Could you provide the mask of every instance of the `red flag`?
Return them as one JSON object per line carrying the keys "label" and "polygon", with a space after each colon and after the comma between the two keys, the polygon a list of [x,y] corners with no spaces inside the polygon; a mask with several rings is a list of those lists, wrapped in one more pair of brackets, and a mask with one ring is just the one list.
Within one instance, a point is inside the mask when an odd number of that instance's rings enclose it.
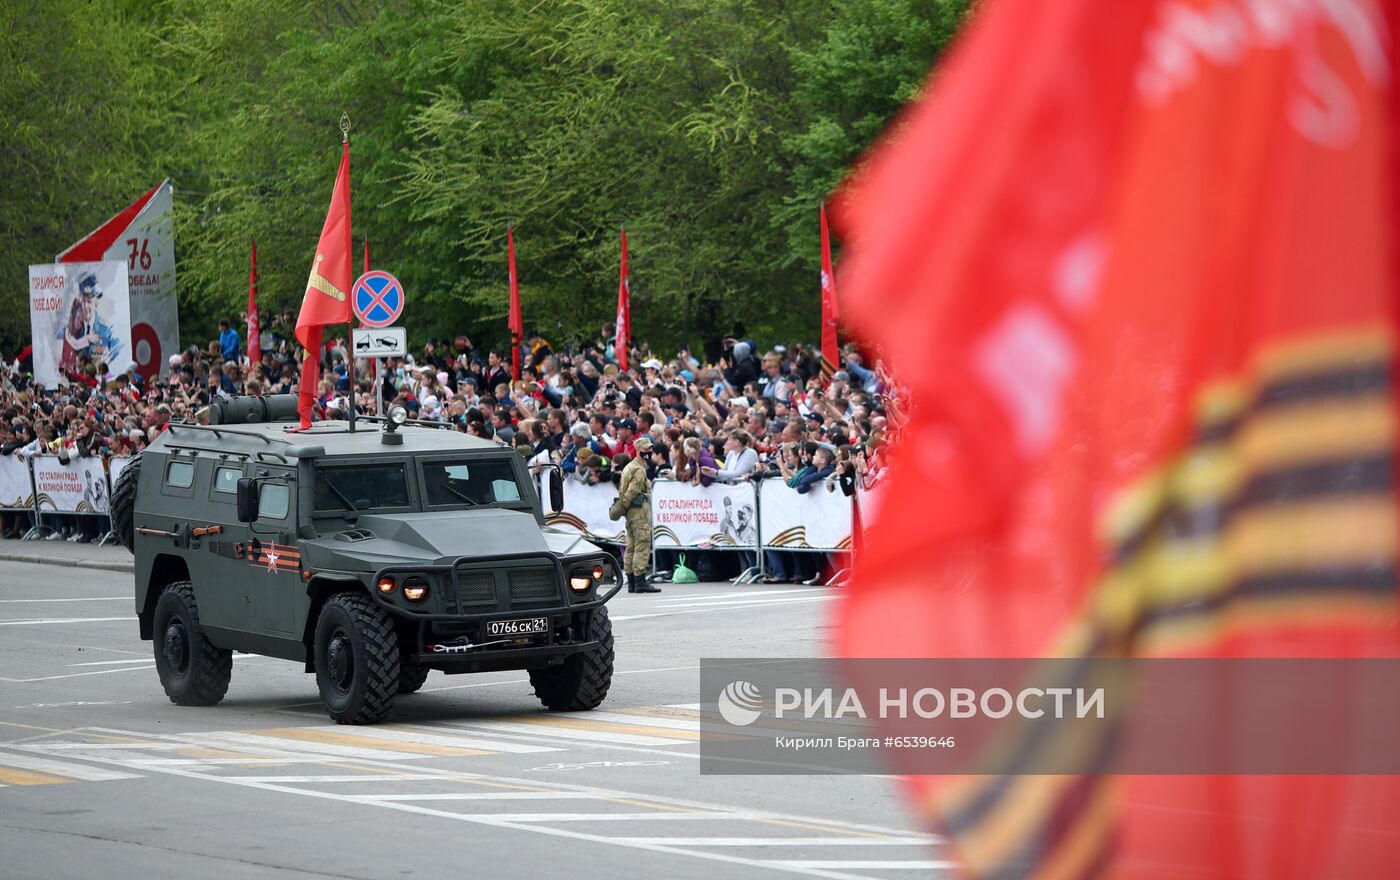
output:
{"label": "red flag", "polygon": [[255,240],[251,240],[249,285],[247,319],[248,335],[248,353],[250,366],[260,363],[262,355],[260,347],[260,323],[256,300],[257,288],[257,271],[256,244]]}
{"label": "red flag", "polygon": [[614,350],[619,370],[625,371],[629,369],[629,355],[632,338],[630,327],[630,291],[627,236],[624,227],[621,231],[621,259],[620,278],[616,319]]}
{"label": "red flag", "polygon": [[296,326],[296,336],[306,351],[301,376],[298,407],[301,430],[310,427],[312,406],[319,378],[323,325],[350,323],[352,314],[348,293],[352,283],[351,203],[349,177],[349,143],[345,140],[330,204],[314,259]]}
{"label": "red flag", "polygon": [[[845,318],[887,357],[910,408],[886,408],[896,434],[880,506],[838,613],[838,650],[848,656],[1397,656],[1394,366],[1397,227],[1393,34],[1374,3],[992,2],[981,7],[963,47],[848,189],[837,220],[848,246],[842,274]],[[910,778],[915,803],[943,830],[966,877],[1389,877],[1400,862],[1400,781],[1393,777],[1026,777]]]}
{"label": "red flag", "polygon": [[831,257],[829,233],[824,201],[820,208],[821,253],[821,287],[822,321],[821,342],[822,374],[829,379],[840,366],[840,357],[836,324],[838,317],[838,310],[834,274]]}
{"label": "red flag", "polygon": [[513,241],[513,229],[508,225],[508,269],[510,298],[508,323],[511,336],[511,351],[513,380],[519,380],[521,376],[521,348],[523,341],[523,319],[521,307]]}

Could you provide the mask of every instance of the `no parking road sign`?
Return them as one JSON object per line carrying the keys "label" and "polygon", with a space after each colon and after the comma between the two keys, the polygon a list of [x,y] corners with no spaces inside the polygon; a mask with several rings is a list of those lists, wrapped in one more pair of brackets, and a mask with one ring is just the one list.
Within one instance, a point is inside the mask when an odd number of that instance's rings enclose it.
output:
{"label": "no parking road sign", "polygon": [[352,295],[352,306],[355,315],[364,327],[379,328],[392,324],[401,316],[405,303],[405,295],[401,283],[391,274],[377,269],[365,273],[354,283]]}

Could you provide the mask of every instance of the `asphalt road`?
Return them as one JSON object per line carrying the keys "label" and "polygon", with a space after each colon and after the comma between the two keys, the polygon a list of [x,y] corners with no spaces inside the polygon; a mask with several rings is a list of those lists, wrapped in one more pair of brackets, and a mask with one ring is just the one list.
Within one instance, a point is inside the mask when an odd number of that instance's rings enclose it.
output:
{"label": "asphalt road", "polygon": [[217,708],[176,708],[163,694],[131,609],[131,574],[82,568],[0,561],[0,878],[23,878],[337,878],[474,877],[638,878],[917,877],[943,874],[935,842],[913,830],[891,779],[868,777],[700,776],[698,757],[698,666],[701,656],[811,656],[821,652],[829,589],[709,584],[669,587],[656,596],[619,595],[612,604],[618,665],[609,700],[593,713],[545,713],[520,672],[448,677],[433,672],[420,693],[399,699],[389,722],[371,727],[335,726],[321,711],[313,678],[286,661],[236,654],[230,693]]}

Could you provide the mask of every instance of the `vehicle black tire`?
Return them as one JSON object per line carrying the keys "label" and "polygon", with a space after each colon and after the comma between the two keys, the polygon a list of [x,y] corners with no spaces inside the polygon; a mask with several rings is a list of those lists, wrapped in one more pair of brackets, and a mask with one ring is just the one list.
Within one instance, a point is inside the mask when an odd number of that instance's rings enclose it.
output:
{"label": "vehicle black tire", "polygon": [[411,694],[419,690],[423,685],[429,672],[429,668],[409,661],[403,657],[401,652],[400,661],[400,667],[398,683],[398,695]]}
{"label": "vehicle black tire", "polygon": [[110,515],[113,531],[121,544],[134,554],[134,507],[141,466],[141,455],[137,454],[128,463],[119,476],[111,497]]}
{"label": "vehicle black tire", "polygon": [[167,585],[156,602],[153,619],[153,642],[156,667],[163,689],[173,703],[184,706],[211,706],[219,703],[226,693],[231,679],[232,651],[214,646],[205,635],[200,625],[192,584],[187,580]]}
{"label": "vehicle black tire", "polygon": [[604,701],[610,687],[614,663],[614,643],[609,616],[606,607],[600,607],[591,614],[586,637],[598,643],[594,648],[571,655],[561,665],[529,671],[529,677],[535,694],[548,709],[559,711],[578,711],[594,709]]}
{"label": "vehicle black tire", "polygon": [[389,713],[399,686],[400,654],[392,620],[384,610],[361,593],[339,593],[329,598],[322,609],[316,625],[314,651],[317,685],[330,717],[340,724],[365,724],[379,722]]}

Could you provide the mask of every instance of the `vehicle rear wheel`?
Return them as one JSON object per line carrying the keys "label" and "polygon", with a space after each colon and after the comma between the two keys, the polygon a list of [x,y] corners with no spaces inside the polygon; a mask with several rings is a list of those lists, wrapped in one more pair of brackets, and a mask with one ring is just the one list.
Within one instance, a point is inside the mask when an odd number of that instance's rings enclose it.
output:
{"label": "vehicle rear wheel", "polygon": [[141,454],[136,454],[128,463],[119,476],[112,493],[110,511],[113,531],[121,544],[134,554],[134,507],[141,466]]}
{"label": "vehicle rear wheel", "polygon": [[232,651],[214,646],[206,637],[200,625],[192,585],[188,580],[167,585],[157,601],[153,618],[153,644],[157,672],[164,690],[174,704],[185,706],[211,706],[217,704],[226,694],[231,679]]}
{"label": "vehicle rear wheel", "polygon": [[399,685],[400,655],[392,621],[384,610],[359,593],[341,593],[330,597],[322,608],[315,631],[314,656],[318,688],[331,718],[342,724],[366,724],[382,720],[390,711]]}
{"label": "vehicle rear wheel", "polygon": [[613,638],[607,608],[601,606],[591,614],[586,638],[599,644],[591,649],[571,655],[559,666],[529,671],[529,676],[535,694],[548,709],[560,711],[577,711],[594,709],[603,702],[610,687],[614,662]]}
{"label": "vehicle rear wheel", "polygon": [[401,653],[398,692],[401,695],[411,694],[419,690],[425,682],[429,671],[428,667],[419,665],[405,659]]}

